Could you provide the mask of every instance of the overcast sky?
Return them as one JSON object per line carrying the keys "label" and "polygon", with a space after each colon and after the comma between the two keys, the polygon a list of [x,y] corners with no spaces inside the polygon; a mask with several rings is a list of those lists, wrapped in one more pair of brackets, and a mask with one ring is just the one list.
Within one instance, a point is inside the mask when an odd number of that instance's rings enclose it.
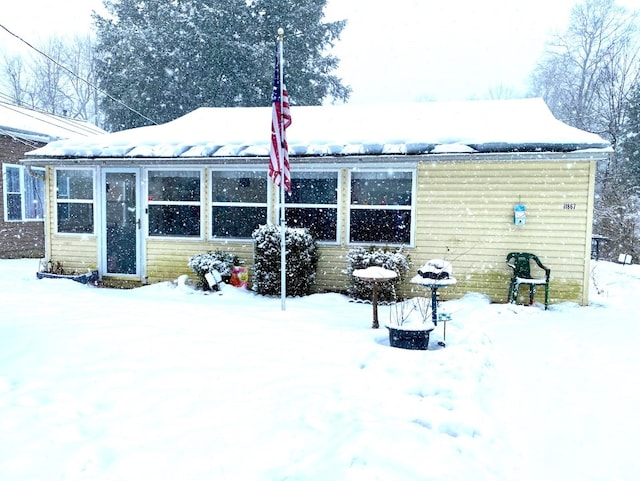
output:
{"label": "overcast sky", "polygon": [[[537,61],[547,39],[554,30],[564,30],[574,0],[482,0],[448,0],[444,2],[412,0],[328,0],[327,17],[332,20],[345,18],[349,21],[334,52],[342,61],[338,74],[353,89],[351,103],[435,100],[461,100],[485,97],[490,89],[503,88],[522,95],[526,92],[526,79]],[[101,0],[18,0],[0,14],[0,23],[27,39],[35,41],[46,34],[76,32],[89,28],[91,10],[102,6]],[[17,41],[0,30],[0,44],[9,46]],[[633,8],[640,8],[640,0],[618,0],[618,4]],[[290,92],[295,90],[295,85],[288,85]]]}

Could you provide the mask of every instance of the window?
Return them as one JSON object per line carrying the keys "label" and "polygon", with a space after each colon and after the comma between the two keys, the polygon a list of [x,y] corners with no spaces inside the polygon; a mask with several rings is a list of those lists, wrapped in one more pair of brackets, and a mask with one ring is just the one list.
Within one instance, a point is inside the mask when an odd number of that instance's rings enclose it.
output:
{"label": "window", "polygon": [[291,193],[285,196],[286,208],[285,214],[287,226],[307,228],[318,241],[337,241],[338,191],[338,172],[297,172],[292,177]]}
{"label": "window", "polygon": [[149,236],[192,237],[201,237],[201,171],[148,171],[148,202],[149,224]]}
{"label": "window", "polygon": [[409,171],[398,171],[394,170],[381,172],[351,172],[351,190],[349,238],[351,242],[372,243],[408,244],[411,240],[411,228],[413,193],[413,173]]}
{"label": "window", "polygon": [[41,178],[30,175],[28,171],[25,167],[19,165],[3,164],[4,194],[4,217],[6,221],[18,221],[43,220],[44,216],[44,183],[43,179],[45,170],[40,168],[33,168],[33,171],[41,175]]}
{"label": "window", "polygon": [[56,202],[57,232],[61,233],[84,234],[94,233],[94,171],[86,169],[58,169],[56,173]]}
{"label": "window", "polygon": [[211,171],[211,215],[212,223],[211,237],[216,238],[228,238],[249,239],[254,231],[258,226],[267,222],[267,177],[265,172],[249,171]]}

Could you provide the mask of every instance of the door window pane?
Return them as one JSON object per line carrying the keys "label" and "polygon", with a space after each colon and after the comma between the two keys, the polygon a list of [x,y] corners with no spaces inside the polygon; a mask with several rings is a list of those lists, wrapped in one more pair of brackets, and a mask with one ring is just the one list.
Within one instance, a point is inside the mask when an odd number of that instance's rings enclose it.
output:
{"label": "door window pane", "polygon": [[138,213],[137,206],[136,183],[137,177],[135,173],[127,172],[106,172],[105,177],[105,201],[106,210],[105,215],[106,223],[105,227],[106,237],[106,261],[108,273],[129,274],[136,274],[137,268]]}

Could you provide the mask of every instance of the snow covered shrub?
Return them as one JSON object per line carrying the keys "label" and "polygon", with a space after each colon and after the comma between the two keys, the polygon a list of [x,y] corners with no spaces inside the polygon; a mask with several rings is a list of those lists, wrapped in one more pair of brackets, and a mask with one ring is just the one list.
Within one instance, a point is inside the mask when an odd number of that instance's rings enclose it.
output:
{"label": "snow covered shrub", "polygon": [[[288,296],[300,296],[310,294],[317,277],[317,267],[319,256],[316,242],[307,229],[286,227],[285,232],[286,258],[286,292]],[[276,225],[262,225],[252,233],[255,245],[254,253],[253,290],[262,295],[281,295],[281,227]]]}
{"label": "snow covered shrub", "polygon": [[238,264],[238,259],[235,255],[225,252],[217,250],[217,251],[194,255],[189,258],[188,265],[198,277],[199,287],[209,291],[210,287],[205,277],[205,274],[214,270],[218,271],[225,281],[231,277],[233,267]]}
{"label": "snow covered shrub", "polygon": [[408,254],[405,254],[402,245],[396,249],[385,247],[376,247],[372,246],[366,247],[359,246],[350,249],[347,255],[347,267],[342,273],[349,275],[349,283],[347,287],[347,294],[353,298],[363,300],[372,300],[372,284],[352,276],[353,271],[359,269],[365,269],[372,266],[382,267],[396,272],[397,278],[378,285],[378,302],[395,302],[397,299],[396,286],[404,280],[410,268],[410,260]]}

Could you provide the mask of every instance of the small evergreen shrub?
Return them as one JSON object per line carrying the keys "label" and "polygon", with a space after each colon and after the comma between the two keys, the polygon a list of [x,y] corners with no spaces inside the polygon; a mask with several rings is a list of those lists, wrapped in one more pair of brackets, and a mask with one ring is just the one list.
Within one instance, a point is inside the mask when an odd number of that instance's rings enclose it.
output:
{"label": "small evergreen shrub", "polygon": [[210,251],[206,253],[193,255],[189,259],[188,265],[197,276],[199,287],[206,290],[211,289],[204,275],[213,270],[217,270],[224,279],[230,279],[233,267],[239,263],[237,256],[230,253],[218,250],[214,252]]}
{"label": "small evergreen shrub", "polygon": [[[317,267],[319,254],[316,242],[307,229],[285,227],[286,262],[286,296],[301,296],[310,294],[317,277]],[[281,295],[281,227],[276,225],[263,225],[254,231],[252,235],[254,242],[253,290],[262,295]]]}
{"label": "small evergreen shrub", "polygon": [[398,275],[395,279],[379,284],[377,289],[379,302],[395,302],[397,298],[396,288],[405,278],[410,268],[410,259],[401,246],[396,249],[385,247],[371,246],[367,247],[360,246],[350,249],[347,255],[347,267],[342,273],[349,275],[349,282],[347,286],[347,294],[354,299],[371,301],[372,297],[372,287],[370,283],[353,276],[353,270],[364,269],[374,266],[382,267],[394,271]]}

